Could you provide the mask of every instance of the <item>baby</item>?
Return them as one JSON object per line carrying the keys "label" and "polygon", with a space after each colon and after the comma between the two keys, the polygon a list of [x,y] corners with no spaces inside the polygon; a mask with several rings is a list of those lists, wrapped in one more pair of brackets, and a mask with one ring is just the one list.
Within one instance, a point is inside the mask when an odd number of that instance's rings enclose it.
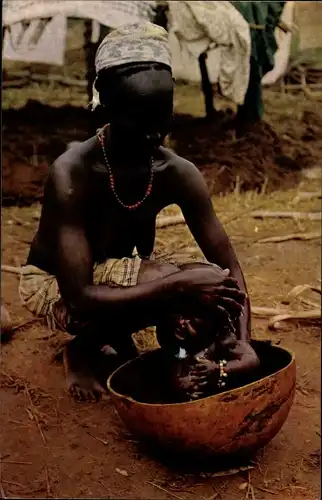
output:
{"label": "baby", "polygon": [[[238,340],[236,333],[238,321],[242,310],[233,306],[230,300],[215,307],[210,316],[208,312],[204,314],[200,313],[199,318],[194,310],[194,317],[186,317],[170,315],[161,324],[157,325],[157,335],[159,342],[169,352],[169,378],[170,388],[174,398],[177,402],[186,401],[213,394],[237,386],[242,374],[250,374],[258,367],[259,361],[255,352],[248,342]],[[180,266],[152,261],[143,261],[140,270],[140,281],[144,282],[174,273],[184,269],[214,265],[198,262],[186,264]],[[218,272],[222,277],[223,284],[230,285],[229,272],[216,266]]]}
{"label": "baby", "polygon": [[176,361],[173,365],[173,382],[176,393],[177,400],[184,401],[196,399],[218,393],[222,391],[240,386],[243,379],[246,384],[247,376],[251,375],[260,363],[254,350],[248,342],[242,342],[238,340],[233,327],[216,324],[210,320],[206,321],[200,321],[196,331],[196,335],[203,335],[203,329],[212,325],[212,343],[206,348],[199,351],[196,349],[187,351],[181,348],[176,357]]}

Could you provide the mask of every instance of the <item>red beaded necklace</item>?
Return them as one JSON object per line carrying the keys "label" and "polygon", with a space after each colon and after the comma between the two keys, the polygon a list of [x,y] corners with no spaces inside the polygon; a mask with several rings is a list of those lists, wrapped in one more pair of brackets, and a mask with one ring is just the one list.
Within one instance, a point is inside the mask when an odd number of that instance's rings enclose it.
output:
{"label": "red beaded necklace", "polygon": [[153,164],[153,160],[151,158],[151,170],[149,182],[146,190],[145,194],[142,199],[134,204],[130,205],[125,204],[119,197],[115,189],[115,181],[113,173],[107,157],[107,153],[106,152],[104,143],[105,135],[105,131],[108,125],[105,125],[97,134],[98,139],[102,148],[103,153],[105,161],[109,174],[110,186],[113,193],[116,199],[121,206],[129,210],[134,210],[141,206],[146,199],[150,194],[152,190],[153,181],[154,175],[152,168]]}

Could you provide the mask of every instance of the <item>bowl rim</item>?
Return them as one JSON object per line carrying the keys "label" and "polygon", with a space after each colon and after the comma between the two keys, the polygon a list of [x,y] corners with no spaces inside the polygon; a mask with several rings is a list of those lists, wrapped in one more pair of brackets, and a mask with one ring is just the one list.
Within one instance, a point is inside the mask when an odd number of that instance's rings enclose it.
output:
{"label": "bowl rim", "polygon": [[[176,407],[184,405],[190,405],[198,403],[201,401],[205,401],[211,399],[209,398],[220,399],[224,395],[228,393],[233,394],[242,389],[248,388],[256,384],[260,381],[264,381],[273,375],[276,375],[288,369],[291,365],[296,363],[296,360],[294,352],[285,348],[276,345],[275,347],[279,349],[283,350],[290,354],[291,358],[290,362],[284,367],[277,371],[260,379],[240,387],[234,389],[226,390],[218,394],[211,395],[206,397],[191,401],[176,403],[151,403],[141,402],[134,399],[130,396],[127,396],[116,391],[111,387],[111,380],[114,375],[126,366],[138,359],[143,359],[141,358],[146,357],[157,349],[150,351],[144,353],[128,361],[121,365],[108,376],[106,383],[106,385],[109,392],[121,399],[129,401],[138,405],[154,408]],[[261,341],[255,340],[258,342],[264,342],[266,341]]]}

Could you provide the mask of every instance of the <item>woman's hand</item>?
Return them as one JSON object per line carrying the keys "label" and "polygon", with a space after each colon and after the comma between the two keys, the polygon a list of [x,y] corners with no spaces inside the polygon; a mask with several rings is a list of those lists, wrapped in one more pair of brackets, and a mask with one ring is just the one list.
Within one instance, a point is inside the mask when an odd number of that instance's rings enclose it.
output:
{"label": "woman's hand", "polygon": [[243,310],[243,306],[245,302],[245,294],[238,289],[238,285],[236,280],[227,276],[223,271],[218,271],[216,267],[207,266],[183,271],[182,270],[178,283],[178,290],[182,298],[181,305],[184,309],[182,314],[191,316],[191,308],[195,309],[197,313],[210,313],[216,307],[220,307],[224,309],[233,317],[239,317]]}

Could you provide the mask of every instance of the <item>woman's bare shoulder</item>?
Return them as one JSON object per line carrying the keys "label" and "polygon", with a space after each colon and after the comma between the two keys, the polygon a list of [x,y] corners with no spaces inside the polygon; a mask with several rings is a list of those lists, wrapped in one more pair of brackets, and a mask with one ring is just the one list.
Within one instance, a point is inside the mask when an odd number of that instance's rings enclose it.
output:
{"label": "woman's bare shoulder", "polygon": [[174,172],[182,174],[189,173],[193,171],[198,171],[195,165],[187,159],[179,155],[173,150],[169,148],[161,147],[160,150],[160,154],[169,169],[173,170]]}

